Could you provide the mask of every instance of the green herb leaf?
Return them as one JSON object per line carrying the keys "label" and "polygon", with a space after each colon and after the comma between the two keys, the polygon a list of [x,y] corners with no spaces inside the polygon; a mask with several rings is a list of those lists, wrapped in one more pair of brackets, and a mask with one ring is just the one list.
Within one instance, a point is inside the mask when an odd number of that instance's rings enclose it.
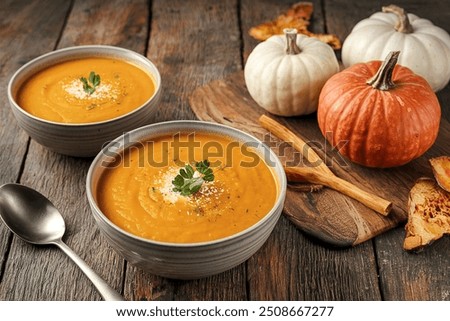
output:
{"label": "green herb leaf", "polygon": [[[205,181],[210,182],[214,180],[214,175],[212,169],[209,167],[210,163],[206,160],[195,164],[196,170],[192,166],[188,164],[183,168],[179,170],[179,174],[175,177],[172,183],[174,186],[173,191],[180,192],[181,195],[186,196],[191,195],[198,192]],[[201,175],[194,177],[196,171]]]}
{"label": "green herb leaf", "polygon": [[196,163],[196,168],[199,173],[203,174],[203,179],[206,181],[213,181],[214,179],[214,175],[212,169],[208,166],[210,166],[210,162],[208,160],[204,160],[204,161]]}
{"label": "green herb leaf", "polygon": [[95,92],[96,87],[98,87],[99,86],[101,81],[100,76],[93,71],[91,71],[87,80],[85,77],[81,77],[80,80],[83,84],[83,90],[90,95]]}

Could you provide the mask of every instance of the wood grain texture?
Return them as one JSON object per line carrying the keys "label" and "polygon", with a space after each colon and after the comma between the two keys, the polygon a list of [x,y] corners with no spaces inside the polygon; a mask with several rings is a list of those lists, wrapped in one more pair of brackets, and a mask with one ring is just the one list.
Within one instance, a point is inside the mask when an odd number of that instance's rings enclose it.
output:
{"label": "wood grain texture", "polygon": [[[222,78],[232,72],[241,69],[239,33],[236,1],[206,1],[152,1],[152,19],[149,49],[147,55],[156,65],[161,73],[162,81],[162,96],[156,120],[160,121],[176,119],[191,119],[195,118],[189,107],[187,98],[195,88],[212,80]],[[220,275],[195,281],[178,281],[165,279],[144,273],[132,266],[128,266],[125,282],[125,296],[137,300],[241,300],[246,298],[245,268],[243,264],[236,268]]]}
{"label": "wood grain texture", "polygon": [[[48,151],[33,141],[28,145],[28,137],[17,127],[4,94],[0,99],[0,141],[0,184],[17,181],[37,189],[52,200],[66,218],[67,230],[64,240],[103,277],[129,300],[450,300],[450,237],[443,238],[417,255],[402,251],[404,232],[402,225],[371,240],[350,248],[336,248],[320,241],[312,234],[316,229],[317,212],[336,206],[364,212],[364,207],[356,202],[342,202],[342,197],[326,188],[317,194],[303,193],[304,214],[309,217],[308,222],[298,221],[307,234],[295,227],[287,213],[298,211],[298,203],[288,209],[263,247],[245,263],[220,275],[193,281],[177,281],[154,276],[128,264],[107,245],[92,219],[85,195],[85,176],[91,160],[66,157]],[[0,2],[0,89],[5,93],[7,82],[16,69],[31,59],[52,49],[85,44],[101,44],[118,45],[148,56],[159,68],[163,77],[163,94],[156,121],[195,118],[188,101],[195,89],[242,70],[245,60],[258,42],[247,34],[251,26],[273,19],[296,1],[286,0],[181,1],[147,0],[105,1],[99,0],[49,1],[4,0]],[[64,254],[56,248],[31,246],[14,237],[0,223],[0,300],[100,300],[99,296],[91,284]],[[379,179],[380,172],[362,168],[355,170],[320,138],[312,142],[317,153],[327,161],[337,175],[382,195],[395,189],[392,200],[399,204],[407,201],[404,196],[418,176],[428,176],[432,173],[426,159],[417,160],[397,170],[381,170],[384,186],[374,186],[369,182]],[[379,10],[382,3],[376,0],[351,2],[344,0],[315,0],[311,27],[312,31],[336,33],[343,40],[356,22]],[[428,0],[399,0],[395,3],[450,31],[448,1]],[[436,145],[425,157],[438,156],[448,152],[450,109],[450,90],[448,86],[437,94],[443,110],[443,122]],[[355,223],[351,216],[343,220],[330,219],[326,233],[330,240],[336,239],[336,224],[345,230],[340,246],[349,245],[360,235],[375,227]],[[315,115],[279,120],[289,128],[300,128],[305,139],[317,138],[320,133],[315,125]],[[255,117],[252,113],[244,115],[234,100],[228,100],[230,118],[221,120],[228,124],[242,116]],[[239,125],[257,135],[263,134],[260,128],[243,121]],[[214,88],[213,94],[227,99],[227,86]],[[211,121],[220,116],[214,105],[209,105]],[[233,86],[245,92],[241,77]],[[394,221],[403,220],[405,213],[400,211]],[[212,104],[207,100],[202,100],[201,104]]]}
{"label": "wood grain texture", "polygon": [[380,300],[375,260],[375,256],[367,254],[372,252],[371,242],[364,243],[355,248],[345,249],[331,249],[315,239],[302,235],[285,217],[281,217],[273,233],[263,248],[248,260],[248,267],[249,299],[254,300],[367,300]]}
{"label": "wood grain texture", "polygon": [[68,18],[67,24],[64,30],[64,34],[57,48],[62,48],[76,45],[101,44],[118,46],[133,50],[141,54],[145,54],[146,44],[148,34],[149,18],[149,12],[148,1],[136,0],[87,1],[83,1],[77,0],[74,4],[73,10]]}
{"label": "wood grain texture", "polygon": [[149,49],[147,56],[153,61],[159,69],[162,76],[162,97],[157,117],[157,121],[177,119],[191,119],[195,118],[189,107],[187,98],[195,88],[212,80],[221,78],[230,73],[241,69],[240,54],[240,45],[236,1],[217,1],[198,0],[189,2],[183,1],[153,1],[152,20]]}
{"label": "wood grain texture", "polygon": [[[375,239],[381,287],[384,300],[427,300],[450,301],[450,257],[448,254],[450,250],[450,238],[445,237],[437,241],[420,252],[416,253],[409,253],[404,251],[398,245],[403,243],[405,232],[403,227],[387,232],[382,238]],[[392,280],[398,280],[393,283]]]}
{"label": "wood grain texture", "polygon": [[[122,286],[124,270],[124,262],[106,243],[99,233],[89,208],[85,193],[85,177],[90,164],[90,159],[80,159],[62,156],[47,150],[35,142],[31,141],[22,177],[21,183],[34,188],[48,196],[60,210],[66,219],[67,232],[64,241],[113,287],[122,293]],[[21,242],[13,242],[5,274],[11,277],[4,279],[0,291],[0,298],[9,299],[10,293],[18,293],[16,299],[20,297],[24,300],[99,300],[100,296],[78,268],[64,257],[62,253],[54,254],[57,250],[52,249],[52,255],[59,255],[52,259],[33,248],[28,249],[32,254],[25,255],[17,249]],[[149,15],[146,1],[133,1],[123,10],[117,10],[118,1],[105,2],[99,1],[75,1],[58,47],[88,44],[106,44],[126,46],[135,51],[143,54],[145,51],[148,20]],[[25,278],[25,275],[11,273],[17,264],[28,267],[26,273],[30,273],[29,269],[33,268],[33,277],[26,282],[17,282],[17,278]],[[25,289],[15,289],[17,284],[26,284],[27,288],[47,286],[52,288],[51,292],[29,291]],[[127,37],[137,29],[136,24],[142,24],[141,36]],[[44,266],[35,264],[36,261],[47,262]],[[64,284],[69,285],[66,289]]]}
{"label": "wood grain texture", "polygon": [[[22,163],[26,153],[28,142],[28,137],[25,132],[19,129],[10,109],[6,91],[9,80],[18,68],[30,60],[46,52],[54,49],[62,26],[70,4],[63,1],[44,1],[40,2],[20,1],[1,1],[0,6],[0,87],[2,91],[0,98],[0,147],[0,185],[11,182],[15,182],[19,179]],[[7,260],[6,254],[11,244],[11,234],[4,225],[0,223],[0,277]]]}

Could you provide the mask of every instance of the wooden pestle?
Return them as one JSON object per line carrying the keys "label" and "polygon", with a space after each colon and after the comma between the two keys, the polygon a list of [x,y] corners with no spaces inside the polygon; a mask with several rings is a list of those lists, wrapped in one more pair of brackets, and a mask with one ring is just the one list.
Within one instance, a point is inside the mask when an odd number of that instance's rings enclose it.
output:
{"label": "wooden pestle", "polygon": [[298,182],[306,182],[323,185],[331,188],[357,200],[371,209],[384,216],[388,215],[392,207],[392,203],[378,196],[363,190],[351,183],[336,176],[326,165],[313,149],[304,141],[287,128],[271,118],[263,115],[258,119],[264,128],[282,140],[290,144],[299,152],[311,163],[319,165],[312,167],[290,167],[284,168],[289,181]]}

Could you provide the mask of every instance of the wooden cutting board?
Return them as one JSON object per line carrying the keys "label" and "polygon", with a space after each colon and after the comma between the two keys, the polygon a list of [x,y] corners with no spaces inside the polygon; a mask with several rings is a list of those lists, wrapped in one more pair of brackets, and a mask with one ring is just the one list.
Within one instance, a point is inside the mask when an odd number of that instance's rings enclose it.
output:
{"label": "wooden cutting board", "polygon": [[342,247],[356,245],[399,225],[407,221],[407,206],[408,194],[416,179],[426,176],[433,177],[428,161],[429,158],[442,155],[450,155],[450,146],[449,141],[450,125],[446,120],[442,120],[439,136],[434,146],[423,156],[402,167],[390,169],[370,169],[354,164],[340,156],[325,140],[318,127],[315,113],[309,116],[286,118],[270,115],[253,101],[246,88],[242,72],[238,72],[222,80],[217,80],[195,90],[190,98],[191,108],[199,119],[224,124],[245,131],[266,142],[280,157],[281,161],[306,166],[291,147],[286,148],[287,144],[282,144],[259,125],[258,118],[263,114],[267,114],[286,126],[308,142],[336,175],[353,183],[359,187],[393,202],[393,209],[388,217],[384,217],[369,209],[357,201],[328,188],[313,192],[298,191],[294,186],[288,188],[284,212],[291,222],[304,232],[332,245]]}

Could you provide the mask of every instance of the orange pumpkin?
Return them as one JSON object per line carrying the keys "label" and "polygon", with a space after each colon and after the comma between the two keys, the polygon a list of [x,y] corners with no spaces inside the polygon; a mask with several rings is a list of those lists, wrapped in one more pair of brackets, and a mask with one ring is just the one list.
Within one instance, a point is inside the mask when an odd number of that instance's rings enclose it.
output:
{"label": "orange pumpkin", "polygon": [[322,133],[333,146],[337,146],[341,154],[356,163],[370,167],[384,168],[403,165],[425,153],[435,141],[438,133],[441,114],[441,110],[437,97],[425,79],[415,74],[409,69],[400,65],[396,65],[399,51],[390,53],[384,62],[374,61],[354,65],[332,76],[325,84],[320,94],[318,108],[318,122]]}

